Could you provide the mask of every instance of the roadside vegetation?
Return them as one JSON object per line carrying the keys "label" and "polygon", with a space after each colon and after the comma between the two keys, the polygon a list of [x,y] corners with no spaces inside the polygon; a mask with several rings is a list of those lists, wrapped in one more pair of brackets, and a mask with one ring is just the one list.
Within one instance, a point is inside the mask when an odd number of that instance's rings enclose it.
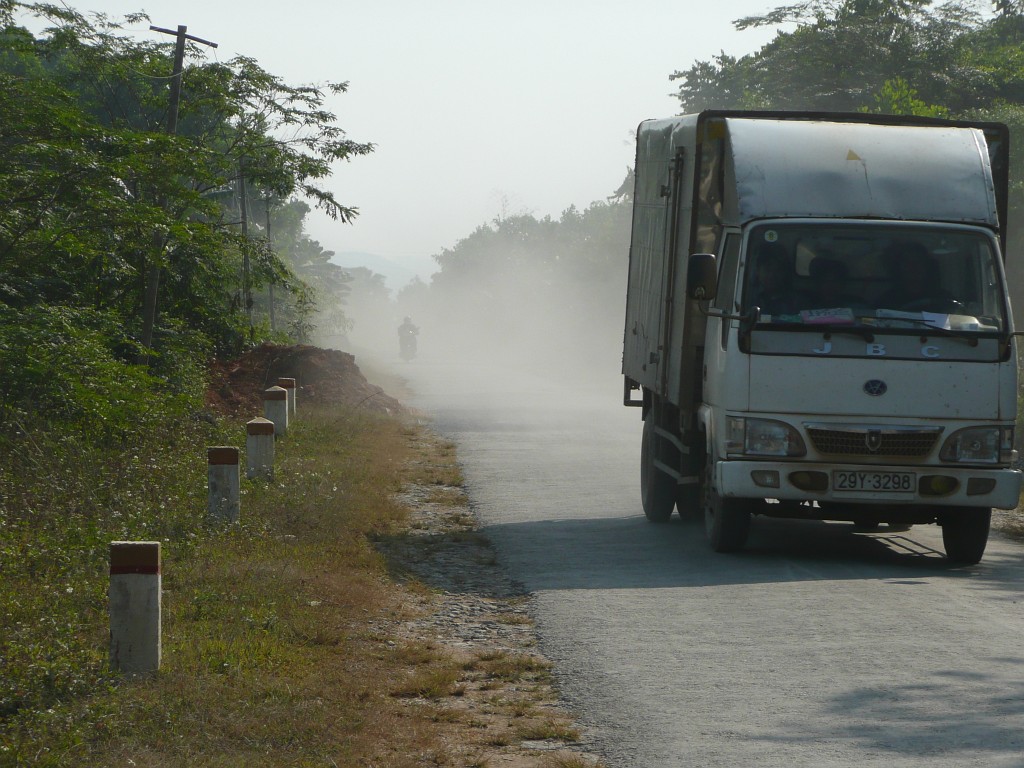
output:
{"label": "roadside vegetation", "polygon": [[[2,476],[0,623],[0,765],[443,765],[488,764],[485,756],[527,739],[574,743],[580,737],[564,716],[553,716],[533,692],[549,678],[548,664],[536,656],[490,651],[458,656],[434,639],[410,639],[398,629],[421,610],[431,589],[415,580],[390,575],[387,561],[373,545],[378,537],[401,537],[409,527],[408,510],[395,496],[409,484],[444,492],[433,499],[469,530],[454,451],[413,421],[350,408],[307,406],[279,446],[275,481],[243,481],[241,523],[227,528],[205,521],[205,445],[215,440],[236,444],[245,437],[241,425],[191,420],[146,439],[83,451],[78,444],[27,436]],[[162,669],[151,679],[131,680],[112,675],[106,661],[107,544],[115,539],[158,540],[163,544],[164,631]],[[594,765],[567,752],[553,752],[519,764],[538,766]],[[489,697],[475,712],[452,704],[473,694]],[[487,729],[495,718],[508,726]]]}

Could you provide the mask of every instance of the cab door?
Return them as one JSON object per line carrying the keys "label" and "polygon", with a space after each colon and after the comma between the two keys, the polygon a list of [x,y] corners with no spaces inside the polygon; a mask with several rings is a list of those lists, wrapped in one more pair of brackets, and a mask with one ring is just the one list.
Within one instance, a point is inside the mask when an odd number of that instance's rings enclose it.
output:
{"label": "cab door", "polygon": [[[726,408],[733,410],[746,410],[748,406],[747,379],[747,354],[738,348],[738,320],[709,315],[706,328],[704,361],[702,374],[703,384],[703,404],[715,414]],[[737,230],[726,230],[718,257],[718,286],[715,298],[711,306],[722,314],[735,316],[740,308],[738,293],[745,260],[741,258],[742,233]]]}

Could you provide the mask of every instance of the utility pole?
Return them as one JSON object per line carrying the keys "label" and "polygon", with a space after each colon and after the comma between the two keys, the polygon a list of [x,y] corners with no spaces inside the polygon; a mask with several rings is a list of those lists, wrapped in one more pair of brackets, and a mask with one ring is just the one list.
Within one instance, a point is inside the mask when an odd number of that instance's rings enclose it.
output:
{"label": "utility pole", "polygon": [[[272,272],[269,282],[269,310],[270,330],[273,332],[277,330],[276,325],[275,294],[275,277]],[[267,244],[271,259],[273,256],[273,249],[271,233],[271,202],[269,194],[265,198],[266,230]]]}
{"label": "utility pole", "polygon": [[247,188],[245,176],[245,160],[244,155],[239,158],[239,198],[241,231],[245,245],[243,249],[243,272],[242,276],[243,300],[248,320],[250,336],[253,336],[253,302],[251,294],[251,272],[250,257],[248,247],[248,211]]}
{"label": "utility pole", "polygon": [[[172,75],[167,125],[167,134],[173,136],[176,132],[181,90],[185,44],[187,39],[216,49],[218,44],[187,34],[187,26],[179,25],[177,31],[151,26],[149,30],[176,36],[176,42]],[[148,270],[143,299],[143,321],[142,344],[147,349],[152,348],[153,334],[156,320],[161,266],[155,254]],[[156,253],[161,252],[167,243],[158,234],[154,244]]]}

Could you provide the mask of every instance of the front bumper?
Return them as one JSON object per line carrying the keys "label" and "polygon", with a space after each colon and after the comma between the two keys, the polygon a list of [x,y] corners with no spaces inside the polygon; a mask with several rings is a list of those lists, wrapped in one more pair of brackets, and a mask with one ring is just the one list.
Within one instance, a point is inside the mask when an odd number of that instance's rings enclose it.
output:
{"label": "front bumper", "polygon": [[[722,496],[745,498],[771,498],[788,501],[812,501],[841,503],[891,505],[971,506],[1013,509],[1019,504],[1023,475],[1019,470],[945,466],[869,465],[737,460],[717,461],[715,468],[715,485]],[[837,490],[833,487],[834,472],[909,473],[914,475],[911,491]],[[936,476],[943,478],[941,493],[921,492]],[[810,472],[819,486],[809,490],[805,481]],[[777,476],[778,488],[764,484],[773,474]]]}

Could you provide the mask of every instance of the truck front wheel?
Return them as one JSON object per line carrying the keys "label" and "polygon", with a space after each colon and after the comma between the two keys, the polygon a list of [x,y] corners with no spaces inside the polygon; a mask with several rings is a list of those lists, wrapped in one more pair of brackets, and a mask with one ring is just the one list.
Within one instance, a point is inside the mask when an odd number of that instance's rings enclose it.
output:
{"label": "truck front wheel", "polygon": [[643,425],[641,453],[641,498],[643,510],[648,521],[655,523],[664,523],[670,520],[676,501],[676,480],[658,469],[654,463],[657,453],[656,412],[652,409]]}
{"label": "truck front wheel", "polygon": [[962,564],[977,564],[982,558],[987,544],[991,520],[991,508],[963,507],[965,508],[950,508],[940,515],[939,520],[942,530],[943,542],[947,558],[951,562]]}
{"label": "truck front wheel", "polygon": [[748,500],[720,496],[713,483],[713,459],[709,457],[706,465],[705,480],[703,488],[705,523],[706,534],[712,549],[717,552],[723,553],[739,551],[745,546],[749,533],[751,519],[750,504]]}

